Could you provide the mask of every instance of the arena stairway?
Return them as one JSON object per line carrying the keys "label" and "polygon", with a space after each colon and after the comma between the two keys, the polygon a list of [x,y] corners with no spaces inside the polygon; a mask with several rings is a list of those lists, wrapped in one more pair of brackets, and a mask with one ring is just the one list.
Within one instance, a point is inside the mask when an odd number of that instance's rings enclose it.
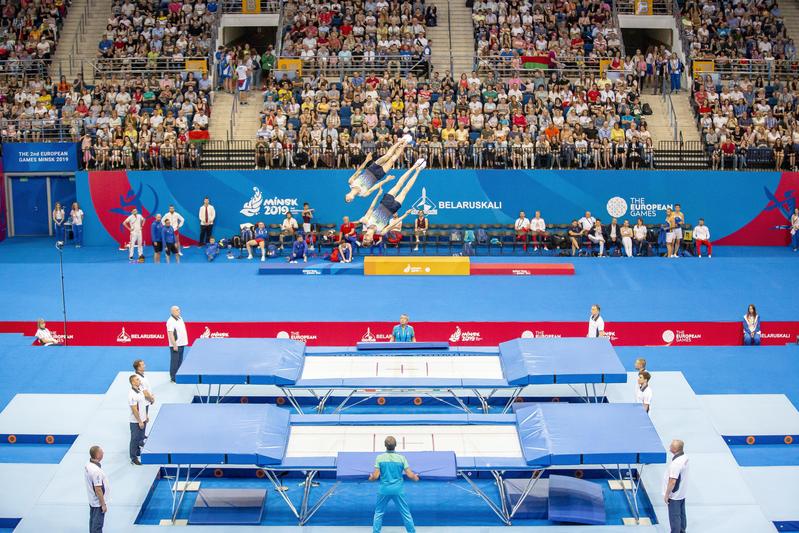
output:
{"label": "arena stairway", "polygon": [[[97,0],[73,0],[60,35],[58,45],[53,60],[51,76],[55,79],[63,74],[71,84],[82,71],[85,80],[91,83],[94,79],[94,69],[91,63],[96,59],[99,43],[107,25],[107,21],[111,14],[111,3]],[[86,12],[86,18],[82,17]]]}

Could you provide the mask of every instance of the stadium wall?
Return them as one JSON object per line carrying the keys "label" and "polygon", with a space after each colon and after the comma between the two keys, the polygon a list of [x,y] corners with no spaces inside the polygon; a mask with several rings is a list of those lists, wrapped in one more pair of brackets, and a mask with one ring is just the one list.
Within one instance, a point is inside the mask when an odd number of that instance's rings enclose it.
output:
{"label": "stadium wall", "polygon": [[[666,207],[679,202],[692,225],[702,216],[711,230],[713,243],[724,245],[787,245],[788,233],[775,227],[786,225],[799,193],[799,173],[753,172],[670,171],[427,170],[422,172],[402,209],[427,207],[433,223],[454,224],[511,224],[523,209],[529,217],[539,208],[548,223],[563,224],[581,216],[587,209],[606,223],[613,216],[633,222],[640,216],[647,223],[663,222]],[[86,214],[85,243],[97,245],[125,242],[127,237],[121,223],[134,206],[150,220],[155,213],[165,213],[171,203],[187,220],[183,235],[190,240],[199,237],[198,213],[203,197],[209,196],[217,211],[215,235],[228,236],[238,232],[240,223],[263,221],[267,224],[280,223],[286,211],[299,212],[306,201],[314,208],[317,223],[338,223],[345,214],[356,220],[368,209],[371,199],[361,198],[345,203],[349,170],[271,170],[265,171],[105,171],[76,173],[78,198]]]}

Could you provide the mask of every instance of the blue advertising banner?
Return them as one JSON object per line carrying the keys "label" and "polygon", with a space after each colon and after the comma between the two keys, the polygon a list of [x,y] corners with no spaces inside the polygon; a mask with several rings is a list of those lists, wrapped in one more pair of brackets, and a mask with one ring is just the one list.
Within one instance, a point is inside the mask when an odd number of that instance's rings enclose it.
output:
{"label": "blue advertising banner", "polygon": [[[782,232],[775,241],[773,227],[793,211],[799,174],[768,172],[654,171],[424,170],[401,203],[400,216],[409,210],[425,210],[433,223],[482,224],[512,224],[522,210],[531,218],[538,209],[549,224],[567,224],[588,211],[607,224],[614,217],[634,223],[639,216],[647,224],[663,222],[667,207],[680,203],[690,225],[703,216],[715,241],[736,234],[737,241],[726,244],[782,244]],[[314,223],[339,223],[344,215],[356,220],[366,213],[373,199],[359,197],[347,203],[349,170],[275,170],[267,171],[128,171],[77,173],[78,198],[86,214],[86,243],[125,242],[128,236],[120,224],[134,206],[149,219],[172,205],[187,219],[182,234],[189,239],[199,238],[199,209],[205,196],[209,197],[217,212],[214,234],[227,237],[238,232],[241,223],[263,221],[268,225],[280,223],[288,211],[298,215],[306,201],[314,210]],[[397,184],[396,179],[385,186],[384,194]],[[759,226],[746,226],[757,219]],[[403,171],[393,171],[398,178]]]}
{"label": "blue advertising banner", "polygon": [[67,172],[74,172],[78,170],[78,156],[77,143],[59,143],[46,142],[42,143],[3,143],[3,164],[4,172],[11,173],[34,172],[50,172],[54,173]]}

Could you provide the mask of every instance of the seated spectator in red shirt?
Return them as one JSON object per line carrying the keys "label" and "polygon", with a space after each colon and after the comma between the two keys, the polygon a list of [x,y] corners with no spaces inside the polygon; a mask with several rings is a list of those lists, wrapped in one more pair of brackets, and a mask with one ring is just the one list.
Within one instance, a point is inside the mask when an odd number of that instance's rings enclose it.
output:
{"label": "seated spectator in red shirt", "polygon": [[356,225],[350,221],[348,216],[343,217],[343,222],[340,228],[339,237],[339,241],[345,241],[349,243],[354,246],[360,246],[360,243],[357,238]]}

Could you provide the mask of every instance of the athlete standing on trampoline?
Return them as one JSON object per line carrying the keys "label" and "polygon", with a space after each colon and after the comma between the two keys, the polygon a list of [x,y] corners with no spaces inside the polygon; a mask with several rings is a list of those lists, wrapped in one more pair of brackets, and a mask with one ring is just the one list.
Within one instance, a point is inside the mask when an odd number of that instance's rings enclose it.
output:
{"label": "athlete standing on trampoline", "polygon": [[383,518],[388,502],[393,500],[398,508],[407,533],[416,533],[414,522],[404,494],[404,480],[403,475],[414,481],[419,481],[419,476],[411,470],[407,460],[404,456],[395,452],[397,442],[393,436],[388,436],[384,441],[386,452],[378,456],[375,461],[375,468],[368,481],[380,480],[378,495],[373,522],[373,533],[381,533]]}
{"label": "athlete standing on trampoline", "polygon": [[393,167],[396,162],[402,157],[403,153],[409,142],[409,137],[405,136],[392,146],[391,146],[387,152],[373,163],[370,164],[372,153],[367,154],[366,158],[353,175],[349,178],[348,183],[351,191],[345,195],[345,201],[349,203],[353,201],[356,197],[367,197],[380,188],[384,184],[394,179],[393,176],[384,177]]}
{"label": "athlete standing on trampoline", "polygon": [[412,188],[420,172],[426,167],[425,159],[419,159],[410,169],[403,174],[389,192],[381,195],[383,188],[379,189],[366,214],[359,221],[365,229],[363,235],[362,246],[372,246],[375,234],[384,235],[393,227],[400,223],[411,211],[409,210],[399,218],[393,220],[393,215],[399,211],[407,195]]}

